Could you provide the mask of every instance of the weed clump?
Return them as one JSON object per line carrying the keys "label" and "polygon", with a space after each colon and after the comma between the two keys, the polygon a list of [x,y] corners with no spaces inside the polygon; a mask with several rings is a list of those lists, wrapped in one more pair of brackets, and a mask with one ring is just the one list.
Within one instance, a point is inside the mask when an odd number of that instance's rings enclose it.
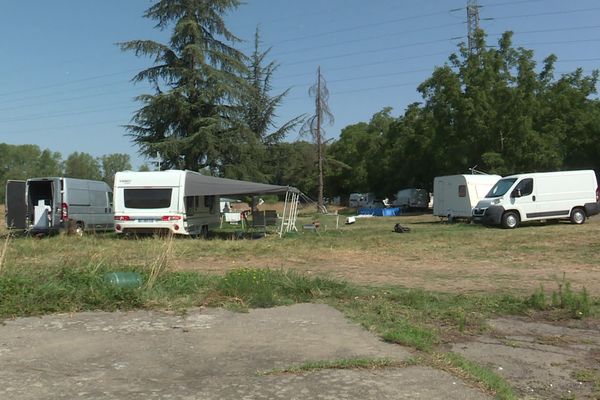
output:
{"label": "weed clump", "polygon": [[246,268],[242,268],[227,273],[218,283],[216,287],[217,292],[227,300],[239,303],[246,307],[254,307],[263,308],[300,302],[306,302],[321,298],[343,296],[352,289],[346,284],[323,278],[311,278],[292,271]]}
{"label": "weed clump", "polygon": [[580,319],[591,315],[591,303],[589,295],[585,287],[578,293],[573,290],[570,282],[566,280],[564,273],[562,280],[558,282],[558,290],[552,292],[550,300],[548,300],[542,285],[524,302],[532,309],[542,311],[554,310],[561,311],[566,311],[571,318]]}

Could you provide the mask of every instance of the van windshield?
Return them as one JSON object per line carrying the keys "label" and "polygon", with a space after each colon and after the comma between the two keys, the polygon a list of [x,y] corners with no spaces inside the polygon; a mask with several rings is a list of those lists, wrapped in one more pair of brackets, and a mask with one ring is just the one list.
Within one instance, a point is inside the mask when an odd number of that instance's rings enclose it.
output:
{"label": "van windshield", "polygon": [[126,208],[143,209],[153,209],[166,208],[170,207],[171,199],[172,189],[124,189],[124,203]]}
{"label": "van windshield", "polygon": [[500,197],[504,195],[512,186],[517,179],[518,178],[508,178],[506,179],[502,179],[497,182],[488,193],[485,197],[490,198]]}

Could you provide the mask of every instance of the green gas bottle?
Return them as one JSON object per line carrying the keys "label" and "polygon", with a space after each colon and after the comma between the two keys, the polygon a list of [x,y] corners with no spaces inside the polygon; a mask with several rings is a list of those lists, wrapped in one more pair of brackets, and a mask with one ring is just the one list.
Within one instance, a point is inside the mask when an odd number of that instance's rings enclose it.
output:
{"label": "green gas bottle", "polygon": [[140,274],[136,272],[109,272],[104,275],[104,280],[108,283],[115,286],[123,288],[139,288],[142,284],[142,278]]}

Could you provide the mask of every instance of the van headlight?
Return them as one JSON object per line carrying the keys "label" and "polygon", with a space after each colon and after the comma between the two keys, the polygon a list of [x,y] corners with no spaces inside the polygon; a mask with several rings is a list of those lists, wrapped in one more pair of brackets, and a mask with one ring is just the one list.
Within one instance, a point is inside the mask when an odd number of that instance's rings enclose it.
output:
{"label": "van headlight", "polygon": [[493,205],[496,205],[501,203],[502,199],[500,198],[498,198],[491,201],[492,206]]}

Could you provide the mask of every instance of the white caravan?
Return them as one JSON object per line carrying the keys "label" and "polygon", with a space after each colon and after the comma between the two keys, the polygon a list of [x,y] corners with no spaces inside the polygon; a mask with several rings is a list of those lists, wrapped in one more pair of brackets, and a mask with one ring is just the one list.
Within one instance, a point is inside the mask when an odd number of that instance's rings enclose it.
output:
{"label": "white caravan", "polygon": [[446,217],[450,220],[457,218],[465,218],[470,219],[472,215],[472,210],[476,205],[479,200],[481,200],[501,177],[500,175],[467,174],[465,175],[457,175],[434,177],[434,190],[433,215],[441,217]]}
{"label": "white caravan", "polygon": [[580,171],[568,171],[512,175],[501,179],[477,205],[473,211],[473,221],[496,225],[511,229],[516,227],[522,222],[536,220],[565,219],[575,224],[581,224],[585,222],[586,218],[600,213],[599,194],[597,180],[593,170],[582,170]]}
{"label": "white caravan", "polygon": [[141,172],[117,172],[114,185],[115,199],[115,231],[120,234],[127,233],[155,233],[163,231],[169,231],[175,234],[192,235],[207,235],[210,228],[218,227],[220,222],[219,197],[214,195],[201,195],[194,192],[196,180],[205,176],[191,171],[169,170],[167,171]]}
{"label": "white caravan", "polygon": [[43,178],[32,178],[25,181],[8,180],[6,188],[6,222],[8,227],[25,230],[33,234],[42,234],[55,233],[61,231],[72,230],[79,235],[86,231],[104,231],[113,229],[112,190],[105,182],[63,177],[45,177]]}
{"label": "white caravan", "polygon": [[409,188],[398,191],[395,196],[396,197],[393,203],[394,206],[403,208],[404,209],[408,209],[412,208],[417,209],[427,209],[429,205],[430,197],[428,192],[424,189]]}

